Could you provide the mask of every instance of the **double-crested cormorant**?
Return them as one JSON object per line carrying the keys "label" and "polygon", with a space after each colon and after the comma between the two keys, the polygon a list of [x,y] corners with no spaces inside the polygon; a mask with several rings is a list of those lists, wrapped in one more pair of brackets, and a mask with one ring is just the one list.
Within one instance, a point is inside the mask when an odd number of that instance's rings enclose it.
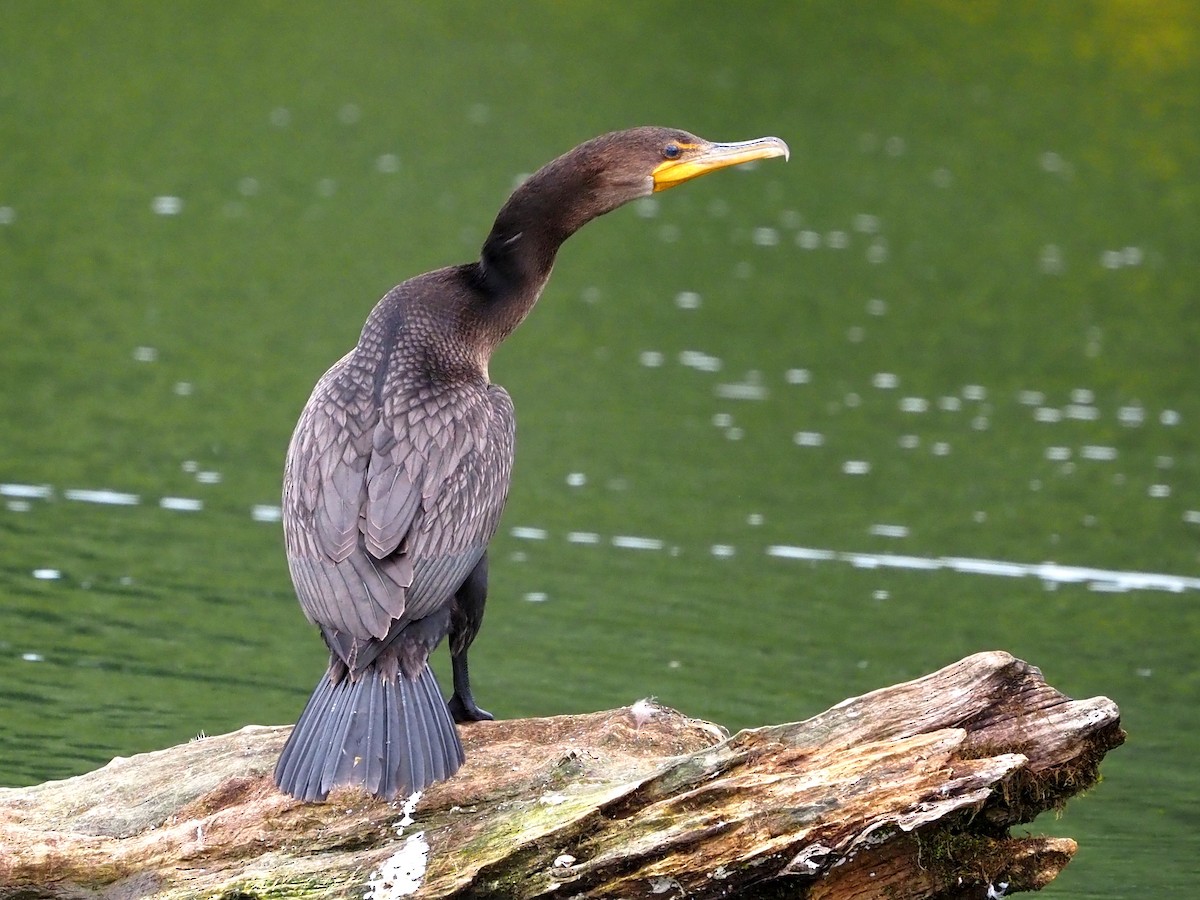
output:
{"label": "double-crested cormorant", "polygon": [[[418,275],[390,290],[369,314],[357,345],[320,378],[297,423],[287,455],[282,503],[288,564],[300,604],[331,650],[330,667],[316,688],[282,752],[274,775],[279,788],[303,800],[321,800],[337,785],[357,785],[382,798],[411,794],[455,773],[465,757],[453,723],[493,718],[472,698],[466,654],[481,625],[487,588],[487,548],[505,503],[513,460],[514,414],[509,394],[488,379],[491,352],[524,320],[541,294],[561,244],[587,222],[630,201],[713,171],[757,159],[787,155],[788,147],[775,137],[718,145],[676,129],[642,127],[596,137],[546,165],[521,184],[501,208],[478,261]],[[426,660],[445,636],[450,638],[454,693],[447,705]]]}

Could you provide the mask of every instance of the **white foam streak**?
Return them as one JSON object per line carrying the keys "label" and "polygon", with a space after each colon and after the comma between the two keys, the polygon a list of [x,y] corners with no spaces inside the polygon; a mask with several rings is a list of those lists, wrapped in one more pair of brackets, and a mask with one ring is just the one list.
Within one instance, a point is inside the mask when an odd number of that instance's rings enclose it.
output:
{"label": "white foam streak", "polygon": [[892,568],[926,570],[944,570],[970,574],[1004,577],[1035,577],[1046,583],[1061,584],[1083,584],[1096,591],[1121,592],[1136,590],[1154,590],[1178,593],[1189,590],[1200,590],[1200,578],[1160,573],[1101,569],[1093,567],[1061,565],[1053,562],[1027,563],[976,558],[948,557],[925,557],[884,553],[879,554],[838,551],[782,545],[767,547],[767,555],[780,558],[819,561],[837,561],[849,563],[857,568]]}

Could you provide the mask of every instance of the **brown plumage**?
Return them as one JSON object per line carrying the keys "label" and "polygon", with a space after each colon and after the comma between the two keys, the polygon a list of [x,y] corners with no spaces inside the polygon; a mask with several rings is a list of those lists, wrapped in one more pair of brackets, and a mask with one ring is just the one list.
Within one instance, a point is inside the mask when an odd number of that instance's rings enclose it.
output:
{"label": "brown plumage", "polygon": [[[512,402],[504,389],[489,382],[488,364],[492,351],[530,312],[547,280],[560,244],[588,221],[636,198],[726,166],[788,153],[777,138],[716,145],[675,129],[639,128],[594,138],[548,164],[519,186],[500,211],[477,262],[437,270],[411,279],[388,291],[369,315],[357,345],[319,380],[298,421],[287,456],[282,515],[289,567],[301,606],[331,650],[331,661],[282,753],[274,776],[281,789],[304,800],[321,800],[337,785],[355,784],[382,798],[412,793],[453,774],[465,758],[453,723],[492,718],[476,705],[470,687],[466,653],[480,626],[486,597],[488,542],[494,534],[506,498],[513,460],[514,422]],[[455,693],[446,705],[427,662],[429,653],[449,635]]]}

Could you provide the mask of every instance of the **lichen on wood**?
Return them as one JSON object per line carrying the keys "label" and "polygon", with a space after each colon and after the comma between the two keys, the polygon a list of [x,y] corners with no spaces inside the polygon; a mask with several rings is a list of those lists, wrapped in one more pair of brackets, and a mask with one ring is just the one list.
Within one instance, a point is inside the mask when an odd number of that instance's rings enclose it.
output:
{"label": "lichen on wood", "polygon": [[0,789],[0,898],[291,898],[391,898],[412,889],[417,897],[703,897],[916,898],[983,896],[988,886],[1005,882],[1008,892],[1039,889],[1055,877],[1076,851],[1071,839],[1010,835],[1009,830],[1095,783],[1103,755],[1123,740],[1117,707],[1105,697],[1073,702],[1046,684],[1037,669],[1003,652],[972,656],[923,678],[852,698],[809,720],[748,730],[729,737],[718,727],[644,701],[623,709],[584,715],[479,723],[461,729],[469,761],[456,778],[435,786],[415,804],[378,801],[352,789],[337,790],[325,804],[302,804],[276,791],[269,776],[288,728],[256,727],[114,762],[88,775],[21,789]]}

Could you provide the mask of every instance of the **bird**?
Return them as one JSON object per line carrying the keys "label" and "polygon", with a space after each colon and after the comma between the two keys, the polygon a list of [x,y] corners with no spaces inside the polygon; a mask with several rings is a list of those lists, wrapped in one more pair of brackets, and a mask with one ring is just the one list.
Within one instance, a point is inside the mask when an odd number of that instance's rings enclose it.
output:
{"label": "bird", "polygon": [[[303,613],[317,627],[330,653],[330,662],[288,738],[273,773],[276,785],[302,802],[324,801],[335,787],[355,786],[383,800],[412,795],[454,775],[466,759],[455,725],[494,718],[476,703],[470,681],[467,653],[482,624],[488,584],[488,545],[497,528],[510,486],[515,432],[513,401],[488,375],[491,354],[528,316],[545,287],[560,246],[586,223],[621,206],[717,170],[790,153],[786,143],[774,136],[730,143],[709,142],[681,129],[645,126],[600,135],[552,160],[517,186],[500,210],[475,262],[437,269],[408,279],[387,292],[368,315],[356,345],[318,380],[298,419],[288,448],[283,479],[282,521],[289,572]],[[427,660],[443,639],[448,639],[454,692],[446,701]]]}

